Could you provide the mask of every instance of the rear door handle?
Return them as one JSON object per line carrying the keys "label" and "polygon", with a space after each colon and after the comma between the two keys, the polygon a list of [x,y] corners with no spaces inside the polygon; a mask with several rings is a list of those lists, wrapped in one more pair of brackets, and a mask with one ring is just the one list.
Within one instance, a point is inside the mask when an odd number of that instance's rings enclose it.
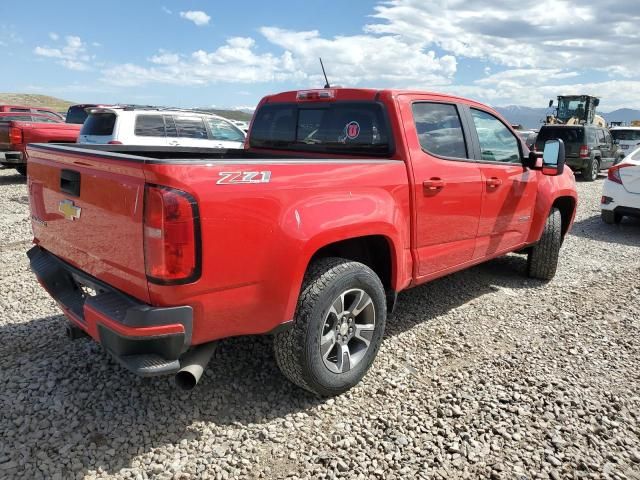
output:
{"label": "rear door handle", "polygon": [[492,188],[493,189],[497,188],[502,185],[502,180],[496,177],[492,177],[488,179],[487,178],[486,183],[488,188]]}
{"label": "rear door handle", "polygon": [[435,193],[441,190],[445,187],[446,183],[442,179],[437,177],[434,177],[430,179],[423,181],[423,188],[425,193]]}

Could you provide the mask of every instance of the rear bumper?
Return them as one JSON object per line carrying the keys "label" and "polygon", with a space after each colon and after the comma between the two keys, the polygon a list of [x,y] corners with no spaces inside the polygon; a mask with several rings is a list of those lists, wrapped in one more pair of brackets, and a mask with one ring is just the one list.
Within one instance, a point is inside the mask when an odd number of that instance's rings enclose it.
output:
{"label": "rear bumper", "polygon": [[0,161],[3,164],[14,164],[18,165],[26,163],[23,157],[21,152],[17,151],[8,151],[4,152],[0,152]]}
{"label": "rear bumper", "polygon": [[41,284],[56,301],[70,320],[96,340],[124,366],[138,375],[151,376],[174,373],[180,369],[179,357],[191,344],[193,312],[190,306],[160,308],[147,305],[80,271],[39,246],[35,246],[27,252],[31,268]]}
{"label": "rear bumper", "polygon": [[603,186],[602,196],[608,198],[608,203],[601,203],[601,209],[606,210],[613,211],[618,214],[636,217],[640,217],[640,194],[628,192],[621,184],[605,179]]}
{"label": "rear bumper", "polygon": [[586,167],[587,164],[589,160],[588,158],[568,157],[566,157],[565,162],[571,169],[576,170],[581,170]]}

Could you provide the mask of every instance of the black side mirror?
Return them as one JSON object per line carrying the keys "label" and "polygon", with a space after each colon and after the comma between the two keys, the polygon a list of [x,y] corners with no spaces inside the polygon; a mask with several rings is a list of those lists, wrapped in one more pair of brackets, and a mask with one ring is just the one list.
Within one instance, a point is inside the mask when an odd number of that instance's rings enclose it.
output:
{"label": "black side mirror", "polygon": [[548,108],[549,106],[549,108],[553,106],[554,101],[552,98],[551,100],[549,100]]}
{"label": "black side mirror", "polygon": [[565,158],[565,148],[563,140],[559,139],[545,141],[545,144],[542,159],[542,172],[544,175],[555,176],[560,175],[564,172]]}
{"label": "black side mirror", "polygon": [[596,98],[596,100],[595,98],[593,103],[595,108],[596,107],[599,106],[599,99]]}

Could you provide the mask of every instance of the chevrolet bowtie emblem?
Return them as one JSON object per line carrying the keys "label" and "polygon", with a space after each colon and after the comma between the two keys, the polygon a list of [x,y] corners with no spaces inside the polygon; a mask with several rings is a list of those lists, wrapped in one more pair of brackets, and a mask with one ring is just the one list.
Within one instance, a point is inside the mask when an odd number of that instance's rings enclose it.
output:
{"label": "chevrolet bowtie emblem", "polygon": [[65,200],[60,201],[58,209],[64,216],[66,219],[74,221],[80,218],[82,208],[76,206],[72,200],[65,199]]}

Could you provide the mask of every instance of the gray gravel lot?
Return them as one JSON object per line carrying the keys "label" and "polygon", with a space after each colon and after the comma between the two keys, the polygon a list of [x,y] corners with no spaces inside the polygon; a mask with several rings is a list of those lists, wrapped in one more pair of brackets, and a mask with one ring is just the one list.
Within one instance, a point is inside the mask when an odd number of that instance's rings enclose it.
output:
{"label": "gray gravel lot", "polygon": [[580,204],[577,221],[562,250],[557,279],[546,284],[524,278],[525,258],[514,254],[401,294],[399,308],[388,322],[387,336],[372,370],[361,385],[337,399],[320,400],[287,383],[275,366],[269,338],[240,338],[223,342],[198,388],[187,394],[175,389],[170,378],[143,379],[132,376],[108,358],[98,345],[88,340],[69,341],[64,334],[65,319],[29,271],[25,253],[31,242],[26,183],[11,170],[0,170],[0,424],[0,478],[297,478],[640,478],[640,221],[625,220],[619,227],[603,225],[598,216],[602,182],[578,183]]}

